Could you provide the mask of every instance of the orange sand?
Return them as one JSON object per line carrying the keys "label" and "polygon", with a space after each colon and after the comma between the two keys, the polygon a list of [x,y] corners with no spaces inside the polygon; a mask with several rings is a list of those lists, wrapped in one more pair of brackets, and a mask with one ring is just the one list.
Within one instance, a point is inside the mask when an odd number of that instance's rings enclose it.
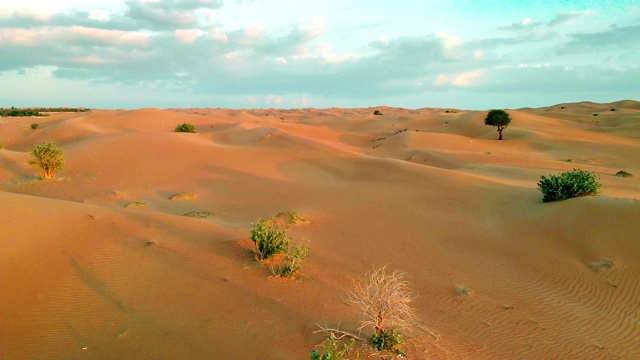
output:
{"label": "orange sand", "polygon": [[[640,102],[625,101],[611,104],[580,103],[510,111],[513,121],[499,142],[494,128],[482,124],[486,111],[380,108],[384,116],[372,116],[373,109],[232,110],[207,109],[112,111],[54,114],[37,120],[41,127],[30,130],[31,118],[0,118],[0,187],[0,285],[0,359],[305,359],[322,338],[315,324],[326,324],[354,332],[358,325],[359,312],[343,301],[352,279],[381,264],[408,272],[418,297],[414,304],[423,329],[439,334],[437,341],[421,330],[407,344],[410,359],[638,359],[640,353]],[[251,223],[284,211],[296,211],[311,222],[292,228],[293,236],[309,242],[311,254],[298,280],[272,278],[269,268],[252,260],[247,239]],[[574,169],[595,170],[603,184],[601,195],[545,204],[535,186],[540,176]],[[42,181],[28,164],[28,148],[43,141],[55,141],[64,150],[67,163],[54,180]],[[196,125],[198,134],[172,133],[174,126],[185,121]],[[595,273],[589,263],[610,258],[615,266]],[[191,200],[167,200],[171,195],[186,191],[199,195]],[[209,211],[215,215],[202,219],[182,216],[190,211]],[[470,288],[473,294],[464,298],[455,294],[457,284]],[[621,169],[637,175],[628,179],[614,176]],[[142,207],[124,207],[135,201],[147,203]]]}

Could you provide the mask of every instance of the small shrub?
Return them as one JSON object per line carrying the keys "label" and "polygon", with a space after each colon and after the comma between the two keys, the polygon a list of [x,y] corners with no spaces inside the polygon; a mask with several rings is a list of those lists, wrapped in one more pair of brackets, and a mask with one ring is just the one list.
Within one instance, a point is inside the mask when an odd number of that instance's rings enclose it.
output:
{"label": "small shrub", "polygon": [[272,273],[275,275],[286,278],[290,278],[294,277],[300,270],[302,261],[309,257],[309,251],[308,247],[304,246],[300,246],[296,244],[290,243],[287,247],[284,253],[284,258],[283,263],[273,268],[272,269]]}
{"label": "small shrub", "polygon": [[211,217],[215,215],[213,212],[207,211],[194,211],[186,213],[182,216],[188,217],[199,218],[206,218]]}
{"label": "small shrub", "polygon": [[63,155],[63,151],[57,148],[53,142],[42,142],[42,143],[33,147],[29,152],[33,158],[28,163],[42,169],[43,179],[51,179],[54,173],[60,170],[64,163]]}
{"label": "small shrub", "polygon": [[633,174],[630,173],[623,170],[616,172],[615,176],[628,178],[629,177],[633,177]]}
{"label": "small shrub", "polygon": [[611,108],[611,110],[610,111],[614,112],[617,110],[615,108]]}
{"label": "small shrub", "polygon": [[142,202],[131,202],[126,205],[125,204],[125,208],[129,208],[140,207],[146,206],[146,203]]}
{"label": "small shrub", "polygon": [[180,200],[188,200],[197,198],[197,194],[196,194],[189,192],[181,192],[169,197],[169,200],[177,201]]}
{"label": "small shrub", "polygon": [[38,128],[39,126],[39,124],[37,123],[33,123],[30,125],[31,129],[35,129],[34,130]]}
{"label": "small shrub", "polygon": [[189,123],[184,122],[184,123],[177,125],[175,129],[174,128],[174,132],[192,133],[196,133],[196,129],[194,125]]}
{"label": "small shrub", "polygon": [[383,115],[379,110],[375,110],[373,113],[373,115]]}
{"label": "small shrub", "polygon": [[[313,349],[310,355],[310,360],[341,360],[346,358],[344,357],[351,354],[352,348],[356,340],[351,339],[347,342],[343,344],[339,351],[338,346],[335,335],[331,334],[329,336],[323,345],[322,356],[317,349]],[[359,353],[353,354],[354,358],[359,358]]]}
{"label": "small shrub", "polygon": [[590,268],[595,271],[598,272],[602,271],[604,269],[609,269],[613,267],[613,261],[609,259],[602,259],[602,260],[591,262],[589,265]]}
{"label": "small shrub", "polygon": [[286,232],[286,229],[282,228],[277,224],[271,221],[263,219],[259,219],[258,223],[253,225],[253,227],[250,231],[250,238],[255,244],[255,255],[258,260],[266,260],[277,254],[282,254],[288,249],[290,240]]}
{"label": "small shrub", "polygon": [[597,116],[596,117],[600,115],[598,113],[594,113],[593,116]]}
{"label": "small shrub", "polygon": [[393,328],[386,330],[381,330],[380,333],[375,333],[370,339],[371,344],[373,344],[377,350],[386,351],[400,351],[395,347],[403,343],[401,334],[395,332]]}
{"label": "small shrub", "polygon": [[597,180],[596,173],[584,171],[577,168],[572,171],[563,173],[559,176],[555,175],[550,175],[550,177],[541,176],[541,180],[538,183],[538,188],[543,194],[543,202],[548,202],[567,199],[577,197],[592,195],[596,195],[601,185]]}
{"label": "small shrub", "polygon": [[461,296],[470,296],[472,292],[471,289],[468,288],[463,285],[456,285],[455,289],[456,295]]}

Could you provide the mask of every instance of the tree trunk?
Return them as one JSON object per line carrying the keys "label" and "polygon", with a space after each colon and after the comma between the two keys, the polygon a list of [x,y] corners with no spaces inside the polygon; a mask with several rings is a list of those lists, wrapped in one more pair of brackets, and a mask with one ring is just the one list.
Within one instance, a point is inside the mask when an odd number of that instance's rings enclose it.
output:
{"label": "tree trunk", "polygon": [[498,129],[499,135],[499,139],[497,140],[502,140],[502,129]]}

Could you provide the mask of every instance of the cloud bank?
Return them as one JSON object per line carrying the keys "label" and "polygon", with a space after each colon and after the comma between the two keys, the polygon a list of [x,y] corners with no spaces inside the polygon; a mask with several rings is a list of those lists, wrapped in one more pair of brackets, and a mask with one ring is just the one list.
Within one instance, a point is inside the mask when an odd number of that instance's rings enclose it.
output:
{"label": "cloud bank", "polygon": [[[436,106],[477,107],[509,106],[517,93],[523,100],[537,99],[554,103],[591,94],[610,96],[612,101],[626,94],[639,93],[640,23],[603,24],[595,28],[588,22],[594,11],[573,11],[556,14],[547,21],[526,18],[497,25],[485,34],[467,39],[447,31],[395,36],[373,36],[366,42],[349,42],[348,51],[333,50],[346,46],[335,42],[337,31],[319,16],[305,22],[287,23],[280,27],[237,26],[218,20],[231,4],[216,0],[130,0],[125,2],[126,11],[119,13],[71,10],[58,13],[46,13],[25,9],[0,13],[0,70],[5,81],[26,81],[29,74],[40,81],[48,76],[60,85],[101,89],[103,103],[78,93],[78,99],[108,107],[175,106],[221,106],[244,107],[269,106],[359,106],[385,104],[409,107]],[[18,92],[1,93],[5,98],[26,101],[26,95]],[[137,93],[124,99],[114,93]],[[556,101],[544,94],[556,94]]]}

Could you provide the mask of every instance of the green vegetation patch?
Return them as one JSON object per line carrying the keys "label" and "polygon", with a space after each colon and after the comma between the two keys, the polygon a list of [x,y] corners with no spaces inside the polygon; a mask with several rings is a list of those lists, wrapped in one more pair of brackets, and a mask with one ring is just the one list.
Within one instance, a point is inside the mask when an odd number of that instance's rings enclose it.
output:
{"label": "green vegetation patch", "polygon": [[141,207],[146,206],[146,203],[142,202],[131,202],[127,204],[126,203],[125,208],[130,208]]}
{"label": "green vegetation patch", "polygon": [[559,175],[550,175],[549,177],[541,176],[541,180],[538,183],[538,188],[543,194],[543,202],[549,202],[559,200],[563,200],[576,197],[595,195],[597,194],[601,185],[597,180],[595,173],[573,168],[573,171],[566,172]]}
{"label": "green vegetation patch", "polygon": [[177,201],[182,200],[189,200],[197,198],[197,194],[196,194],[189,192],[181,192],[169,197],[169,200]]}
{"label": "green vegetation patch", "polygon": [[192,124],[184,122],[184,123],[177,125],[175,129],[174,128],[174,132],[191,133],[196,133],[196,127]]}
{"label": "green vegetation patch", "polygon": [[213,212],[207,211],[190,211],[192,212],[185,213],[183,216],[195,218],[204,218],[213,217],[215,214]]}

